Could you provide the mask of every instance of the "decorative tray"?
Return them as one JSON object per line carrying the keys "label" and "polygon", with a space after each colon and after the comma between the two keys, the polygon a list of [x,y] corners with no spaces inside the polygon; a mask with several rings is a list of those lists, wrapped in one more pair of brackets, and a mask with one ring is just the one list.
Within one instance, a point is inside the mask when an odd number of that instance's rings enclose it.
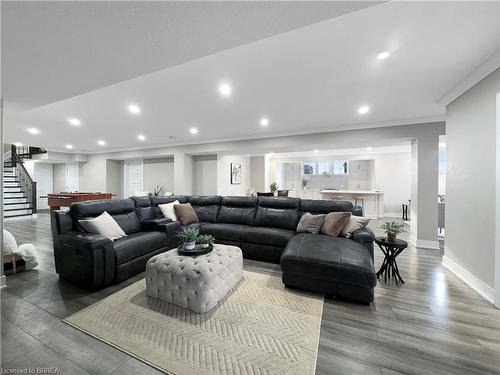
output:
{"label": "decorative tray", "polygon": [[196,244],[194,249],[190,250],[186,250],[184,247],[184,244],[183,244],[177,248],[178,252],[179,255],[196,256],[205,254],[210,253],[213,249],[213,245],[209,245],[209,247],[207,248],[202,248],[200,244]]}

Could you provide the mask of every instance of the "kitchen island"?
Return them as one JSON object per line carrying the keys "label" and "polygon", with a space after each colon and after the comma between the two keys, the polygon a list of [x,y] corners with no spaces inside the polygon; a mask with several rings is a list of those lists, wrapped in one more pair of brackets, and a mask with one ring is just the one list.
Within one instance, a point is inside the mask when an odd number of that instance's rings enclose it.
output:
{"label": "kitchen island", "polygon": [[325,199],[346,200],[354,203],[358,196],[358,206],[362,205],[359,198],[363,196],[364,216],[371,218],[380,218],[384,217],[384,193],[380,191],[366,190],[334,190],[327,189],[319,191],[321,199]]}

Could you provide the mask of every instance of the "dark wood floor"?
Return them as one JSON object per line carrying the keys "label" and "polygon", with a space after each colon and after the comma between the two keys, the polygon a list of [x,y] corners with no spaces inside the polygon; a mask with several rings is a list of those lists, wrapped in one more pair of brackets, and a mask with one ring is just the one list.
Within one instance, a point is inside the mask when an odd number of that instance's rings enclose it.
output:
{"label": "dark wood floor", "polygon": [[[440,265],[442,252],[409,248],[398,258],[400,271],[406,282],[402,285],[380,282],[376,289],[375,303],[369,307],[327,299],[324,306],[317,369],[317,374],[375,374],[379,375],[410,374],[500,374],[500,312]],[[1,362],[3,368],[58,367],[63,374],[155,374],[159,372],[137,360],[61,322],[61,318],[71,314],[140,279],[140,275],[122,284],[94,293],[88,293],[58,279],[55,274],[48,214],[40,214],[38,219],[6,222],[6,229],[12,232],[19,243],[33,242],[40,251],[40,265],[37,270],[23,273],[8,278],[8,287],[2,290]],[[279,272],[279,266],[245,260],[245,269],[263,272]],[[380,266],[382,258],[379,250],[376,255],[376,267]]]}

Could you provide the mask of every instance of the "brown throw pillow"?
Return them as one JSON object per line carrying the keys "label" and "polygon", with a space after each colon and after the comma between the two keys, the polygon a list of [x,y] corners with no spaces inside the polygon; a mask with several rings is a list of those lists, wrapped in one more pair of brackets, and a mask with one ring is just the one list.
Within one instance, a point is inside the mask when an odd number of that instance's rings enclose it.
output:
{"label": "brown throw pillow", "polygon": [[175,215],[182,225],[186,225],[199,222],[198,216],[197,215],[190,203],[185,203],[187,204],[178,204],[174,205],[174,207]]}
{"label": "brown throw pillow", "polygon": [[318,234],[322,228],[326,215],[326,214],[313,215],[310,213],[304,213],[299,222],[296,231],[297,233],[308,232],[306,233]]}
{"label": "brown throw pillow", "polygon": [[344,228],[348,223],[351,216],[351,212],[330,212],[326,217],[323,225],[321,229],[321,233],[334,237],[339,236]]}

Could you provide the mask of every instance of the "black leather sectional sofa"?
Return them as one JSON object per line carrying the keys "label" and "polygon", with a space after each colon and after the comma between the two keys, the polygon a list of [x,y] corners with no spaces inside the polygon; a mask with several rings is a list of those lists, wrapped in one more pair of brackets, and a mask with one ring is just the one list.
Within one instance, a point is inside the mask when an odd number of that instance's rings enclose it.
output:
{"label": "black leather sectional sofa", "polygon": [[[177,246],[179,241],[175,235],[184,227],[178,221],[173,222],[163,217],[158,205],[177,200],[181,203],[191,203],[201,222],[189,225],[198,227],[201,233],[213,234],[217,243],[236,245],[242,249],[244,257],[280,263],[283,273],[283,282],[288,286],[311,290],[368,303],[373,301],[373,293],[376,282],[373,260],[373,233],[367,228],[358,229],[350,239],[319,234],[296,233],[297,224],[303,213],[351,212],[355,215],[362,215],[361,209],[346,201],[306,200],[297,198],[196,196],[173,196],[169,197],[134,197],[130,199],[93,201],[72,204],[69,211],[55,211],[52,221],[56,270],[61,277],[89,290],[97,290],[113,283],[120,282],[144,270],[146,261],[152,256]],[[104,211],[108,211],[128,236],[113,242],[99,235],[84,233],[77,224],[79,219],[99,216]]]}

